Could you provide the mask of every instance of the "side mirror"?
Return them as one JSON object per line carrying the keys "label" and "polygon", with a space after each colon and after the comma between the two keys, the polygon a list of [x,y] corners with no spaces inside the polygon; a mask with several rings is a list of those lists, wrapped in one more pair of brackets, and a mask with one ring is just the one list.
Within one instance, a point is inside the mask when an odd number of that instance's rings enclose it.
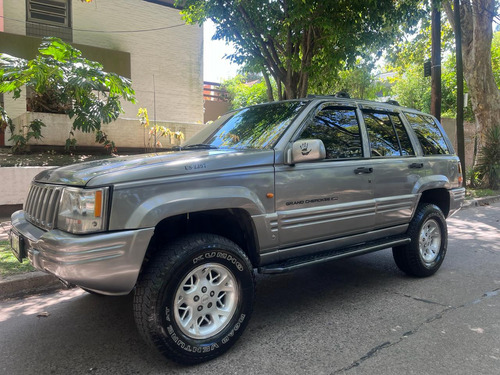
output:
{"label": "side mirror", "polygon": [[324,145],[322,141],[317,139],[305,139],[303,140],[299,140],[293,143],[291,147],[287,150],[285,164],[292,165],[298,163],[316,161],[325,159],[326,155],[326,150]]}

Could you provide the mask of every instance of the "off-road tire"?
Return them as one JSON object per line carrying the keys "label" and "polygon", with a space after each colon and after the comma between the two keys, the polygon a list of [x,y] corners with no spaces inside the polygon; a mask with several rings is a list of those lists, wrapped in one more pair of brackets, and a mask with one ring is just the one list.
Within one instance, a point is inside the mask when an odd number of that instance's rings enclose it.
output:
{"label": "off-road tire", "polygon": [[447,249],[447,226],[445,218],[440,208],[433,204],[423,203],[418,206],[415,214],[409,226],[407,233],[412,241],[408,244],[393,248],[393,255],[395,262],[399,269],[409,275],[419,277],[427,277],[433,275],[440,267],[445,257]]}
{"label": "off-road tire", "polygon": [[253,268],[246,254],[233,242],[223,237],[210,234],[192,234],[162,248],[149,260],[139,279],[134,296],[134,315],[139,332],[148,343],[169,359],[182,364],[195,364],[210,360],[222,354],[232,346],[243,332],[250,318],[253,309],[255,289],[255,284]]}

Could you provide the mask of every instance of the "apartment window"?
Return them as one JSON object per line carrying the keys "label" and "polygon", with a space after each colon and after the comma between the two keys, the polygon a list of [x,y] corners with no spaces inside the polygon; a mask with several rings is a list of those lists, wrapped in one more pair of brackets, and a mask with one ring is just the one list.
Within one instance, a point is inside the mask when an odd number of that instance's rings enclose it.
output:
{"label": "apartment window", "polygon": [[26,32],[28,36],[36,36],[40,37],[51,36],[55,36],[67,41],[72,41],[71,17],[71,0],[26,0],[27,19],[26,26]]}

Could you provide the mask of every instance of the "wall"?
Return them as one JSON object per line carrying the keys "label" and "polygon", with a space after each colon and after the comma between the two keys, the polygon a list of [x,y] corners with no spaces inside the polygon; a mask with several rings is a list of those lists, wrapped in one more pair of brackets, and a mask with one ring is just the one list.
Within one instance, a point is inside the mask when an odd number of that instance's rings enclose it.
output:
{"label": "wall", "polygon": [[204,122],[213,121],[217,119],[221,116],[226,113],[230,110],[230,102],[214,101],[204,100]]}
{"label": "wall", "polygon": [[[131,118],[136,117],[138,106],[145,107],[153,114],[155,91],[156,93],[156,118],[161,121],[202,123],[203,119],[202,71],[202,53],[203,41],[202,28],[195,25],[184,26],[178,10],[164,6],[139,0],[95,0],[91,3],[85,3],[78,0],[73,0],[73,42],[129,52],[131,56],[132,80],[138,101],[138,105],[125,104],[125,117]],[[154,31],[130,33],[107,33],[87,31],[82,30],[110,31],[155,29],[162,28]]]}
{"label": "wall", "polygon": [[[136,93],[137,104],[123,102],[125,112],[121,117],[125,119],[135,119],[139,107],[147,107],[152,119],[155,112],[157,121],[183,125],[190,124],[201,124],[203,120],[202,66],[203,36],[201,27],[194,25],[184,25],[178,10],[164,6],[140,0],[94,0],[90,3],[72,0],[73,42],[80,44],[116,50],[130,53],[132,85]],[[25,36],[26,0],[3,0],[5,20],[5,32]],[[15,119],[26,112],[24,96],[14,102],[7,94],[5,100],[5,107],[11,118]],[[120,131],[110,130],[118,141],[118,146],[129,146],[130,141],[137,140],[133,147],[143,147],[142,132],[140,137],[127,135]],[[116,129],[133,129],[134,126],[124,127],[120,125]],[[66,133],[53,136],[66,139]],[[141,30],[151,30],[143,32],[133,32]],[[11,134],[6,134],[7,140]]]}
{"label": "wall", "polygon": [[0,32],[3,32],[4,30],[3,8],[3,0],[0,0]]}
{"label": "wall", "polygon": [[[465,162],[466,168],[472,167],[474,145],[474,141],[476,133],[476,127],[475,123],[464,122],[465,153]],[[441,123],[446,132],[448,136],[452,142],[456,152],[458,153],[456,130],[456,119],[446,118],[442,118]]]}
{"label": "wall", "polygon": [[29,191],[31,180],[39,173],[51,167],[2,167],[0,170],[0,176],[2,181],[0,199],[0,206],[7,205],[11,205],[24,204]]}
{"label": "wall", "polygon": [[[20,128],[35,119],[39,119],[48,126],[42,129],[43,138],[40,140],[34,140],[29,143],[33,145],[64,145],[69,135],[72,123],[68,116],[63,114],[31,113],[25,113],[15,119],[16,128]],[[148,142],[148,129],[141,126],[138,119],[130,119],[121,118],[110,124],[106,124],[102,126],[102,130],[107,134],[110,140],[114,141],[118,148],[123,147],[145,147]],[[183,131],[186,141],[205,126],[201,124],[196,124],[167,122],[158,122],[158,125],[164,125],[172,131]],[[98,146],[95,142],[95,138],[94,134],[84,133],[80,131],[75,131],[75,137],[79,146]],[[167,147],[171,144],[169,140],[162,138],[160,140],[163,146]]]}

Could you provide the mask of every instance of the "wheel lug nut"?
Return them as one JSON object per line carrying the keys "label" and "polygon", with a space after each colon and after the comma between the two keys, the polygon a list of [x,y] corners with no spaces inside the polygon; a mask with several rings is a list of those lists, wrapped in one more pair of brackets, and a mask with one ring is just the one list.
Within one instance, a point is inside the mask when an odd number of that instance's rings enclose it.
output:
{"label": "wheel lug nut", "polygon": [[212,298],[215,294],[215,292],[213,291],[212,292],[211,290],[210,295]]}
{"label": "wheel lug nut", "polygon": [[198,302],[200,298],[199,296],[195,296],[194,299],[195,302]]}
{"label": "wheel lug nut", "polygon": [[203,293],[206,293],[207,291],[207,287],[202,287],[202,289],[201,289]]}
{"label": "wheel lug nut", "polygon": [[200,311],[204,310],[203,309],[203,306],[199,305],[201,306],[198,306],[197,310]]}
{"label": "wheel lug nut", "polygon": [[212,307],[212,303],[210,302],[207,307],[210,308]]}

